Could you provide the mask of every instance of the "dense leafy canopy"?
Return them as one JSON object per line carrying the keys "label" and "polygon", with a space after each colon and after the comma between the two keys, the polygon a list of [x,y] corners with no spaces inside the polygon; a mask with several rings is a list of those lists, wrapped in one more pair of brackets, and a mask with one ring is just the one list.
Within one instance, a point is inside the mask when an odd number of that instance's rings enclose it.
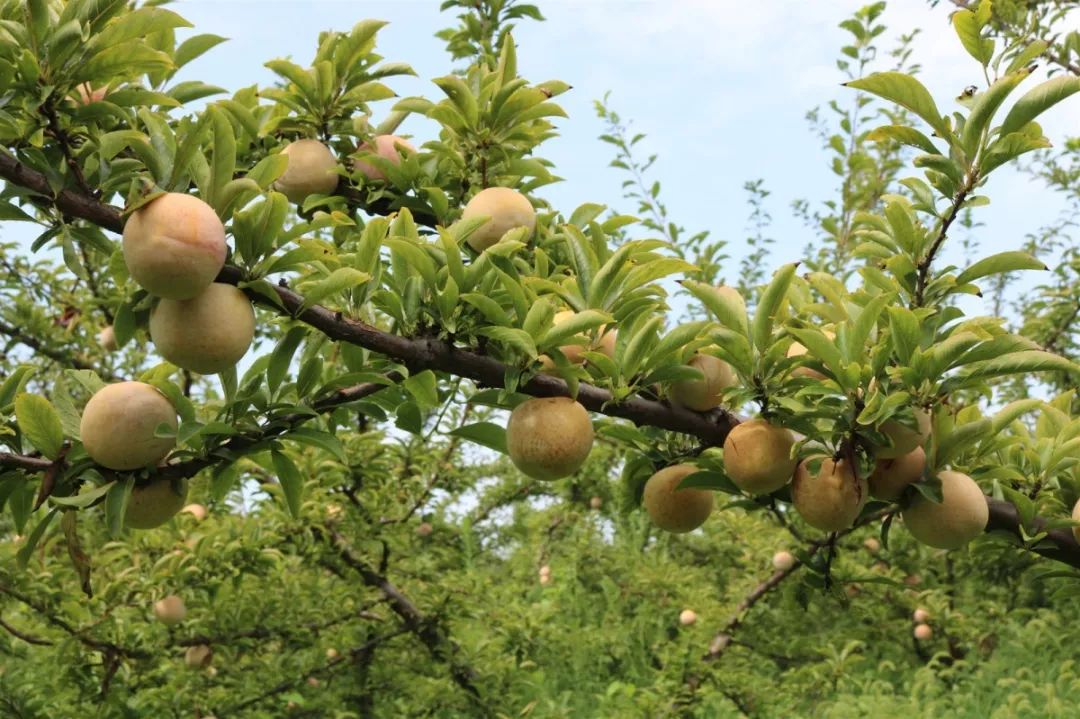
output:
{"label": "dense leafy canopy", "polygon": [[[517,66],[513,24],[543,19],[536,7],[511,0],[444,1],[456,24],[440,34],[459,69],[436,79],[430,97],[397,97],[392,85],[412,67],[376,53],[380,21],[320,35],[311,61],[270,60],[277,84],[228,93],[206,82],[174,80],[178,69],[222,43],[160,4],[104,0],[0,0],[0,219],[39,227],[32,246],[0,241],[0,555],[0,712],[5,716],[229,717],[510,716],[1071,716],[1080,694],[1074,661],[1080,551],[1070,514],[1080,495],[1080,255],[1066,218],[1013,250],[942,267],[941,247],[975,220],[998,175],[1022,168],[1080,205],[1080,143],[1052,149],[1038,118],[1080,91],[1080,33],[1059,31],[1068,14],[1052,4],[955,0],[950,22],[987,81],[956,103],[931,96],[912,65],[909,34],[887,62],[878,59],[883,3],[867,6],[840,25],[851,35],[838,63],[852,100],[811,114],[840,185],[834,202],[796,207],[812,237],[802,262],[771,266],[767,189],[750,180],[750,251],[735,272],[720,240],[688,232],[670,216],[635,136],[606,100],[597,103],[634,216],[590,203],[551,208],[535,191],[560,179],[540,152],[565,114],[557,102],[569,83],[527,80]],[[520,472],[519,439],[506,434],[507,412],[533,397],[574,397],[592,415],[596,438],[586,462],[568,478],[542,482]],[[662,467],[690,464],[679,487],[711,492],[717,508],[698,531],[661,533],[641,504],[646,481]],[[901,518],[932,508],[935,529],[953,530],[950,470],[974,481],[975,512],[953,552],[916,542]],[[734,441],[751,426],[783,428],[780,482],[736,467]],[[159,300],[178,280],[152,263],[196,247],[193,260],[230,302],[198,310],[192,294]],[[507,231],[478,242],[499,220],[465,206],[488,187],[521,193]],[[839,466],[848,476],[819,508],[852,510],[826,532],[801,496]],[[926,459],[895,495],[881,498],[878,463],[917,449]],[[198,222],[148,220],[179,195],[199,198]],[[124,468],[101,446],[140,436],[155,446]],[[125,388],[120,412],[85,411],[104,386]],[[177,595],[187,611],[173,623],[155,620],[154,603]],[[299,178],[297,140],[317,141],[311,177]],[[428,119],[429,137],[393,136],[409,114]],[[995,298],[995,316],[965,315],[964,296]],[[176,250],[170,236],[197,223],[199,242]],[[1044,272],[1037,290],[1014,292],[1021,271]],[[224,266],[213,253],[219,223],[228,243]],[[170,416],[135,409],[145,400]]]}

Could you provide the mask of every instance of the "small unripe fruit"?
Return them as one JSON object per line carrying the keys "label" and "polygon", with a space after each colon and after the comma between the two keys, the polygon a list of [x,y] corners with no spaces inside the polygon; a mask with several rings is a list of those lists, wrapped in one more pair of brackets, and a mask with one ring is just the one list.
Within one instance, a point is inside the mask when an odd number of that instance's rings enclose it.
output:
{"label": "small unripe fruit", "polygon": [[569,476],[576,472],[588,457],[594,440],[594,431],[588,413],[582,405],[567,397],[532,398],[520,404],[512,411],[506,430],[506,440],[508,453],[515,466],[526,475],[539,480],[554,480]]}
{"label": "small unripe fruit", "polygon": [[795,566],[796,560],[793,554],[787,551],[781,551],[774,554],[772,561],[773,567],[778,571],[789,571]]}
{"label": "small unripe fruit", "polygon": [[426,522],[422,522],[417,526],[416,530],[416,534],[421,537],[426,537],[430,536],[433,532],[433,527],[430,523]]}
{"label": "small unripe fruit", "polygon": [[868,480],[870,492],[873,497],[887,501],[896,501],[907,486],[921,479],[926,465],[926,456],[923,447],[917,447],[910,452],[894,459],[878,459],[874,472],[870,476]]}
{"label": "small unripe fruit", "polygon": [[226,256],[225,229],[212,207],[196,197],[179,193],[167,193],[136,210],[126,222],[123,233],[123,255],[130,274],[138,284],[150,293],[159,297],[176,300],[191,299],[205,290],[222,269]]}
{"label": "small unripe fruit", "polygon": [[[1080,500],[1078,500],[1073,509],[1071,517],[1074,521],[1080,522]],[[1077,542],[1080,542],[1080,525],[1072,527],[1072,530]]]}
{"label": "small unripe fruit", "polygon": [[152,529],[161,526],[178,513],[185,503],[187,496],[187,480],[156,479],[147,484],[133,488],[125,515],[125,526],[134,529]]}
{"label": "small unripe fruit", "polygon": [[103,328],[97,335],[97,340],[100,347],[107,352],[113,352],[117,350],[118,346],[114,329],[112,324]]}
{"label": "small unripe fruit", "polygon": [[915,627],[913,633],[916,640],[923,641],[927,641],[932,638],[933,634],[931,627],[925,624],[920,624]]}
{"label": "small unripe fruit", "polygon": [[153,612],[156,619],[162,623],[170,626],[178,624],[186,619],[186,608],[184,602],[179,596],[173,595],[169,595],[154,603],[153,608]]}
{"label": "small unripe fruit", "polygon": [[927,624],[930,619],[930,615],[928,611],[921,607],[914,610],[912,617],[915,624]]}
{"label": "small unripe fruit", "polygon": [[195,503],[196,504],[188,504],[181,509],[181,512],[190,514],[198,521],[204,521],[208,515],[208,509],[203,505]]}
{"label": "small unripe fruit", "polygon": [[551,581],[551,575],[542,575],[538,578],[541,585],[548,585]]}
{"label": "small unripe fruit", "polygon": [[132,470],[155,465],[165,458],[175,445],[175,439],[170,437],[154,437],[155,429],[163,423],[175,431],[178,427],[176,411],[171,402],[153,386],[142,382],[128,381],[107,385],[92,396],[83,411],[80,426],[80,434],[86,453],[97,463],[112,470]]}
{"label": "small unripe fruit", "polygon": [[899,421],[891,419],[882,423],[878,429],[883,434],[891,440],[891,446],[875,448],[875,456],[879,459],[894,459],[910,453],[918,447],[923,446],[931,434],[931,417],[927,411],[914,407],[913,412],[916,422],[917,429],[913,429]]}
{"label": "small unripe fruit", "polygon": [[920,585],[922,581],[920,575],[916,574],[912,574],[904,577],[903,581],[905,585],[910,586],[916,586]]}
{"label": "small unripe fruit", "polygon": [[946,470],[938,473],[942,488],[942,503],[936,503],[921,495],[916,496],[909,507],[903,510],[902,517],[907,528],[917,540],[930,546],[942,549],[956,549],[966,544],[984,531],[989,518],[989,511],[985,496],[977,484],[968,476],[959,472]]}
{"label": "small unripe fruit", "polygon": [[544,565],[539,568],[538,573],[540,577],[547,576],[551,576],[551,569],[549,565]]}
{"label": "small unripe fruit", "polygon": [[735,425],[725,440],[723,458],[725,471],[730,479],[743,490],[752,494],[767,494],[781,488],[791,479],[796,466],[796,460],[790,457],[795,438],[787,429],[773,425],[762,419],[754,419]]}
{"label": "small unripe fruit", "polygon": [[602,508],[603,502],[602,498],[598,496],[593,496],[590,500],[590,508],[594,510],[598,510]]}
{"label": "small unripe fruit", "polygon": [[510,188],[492,187],[483,190],[475,195],[467,204],[462,214],[462,220],[484,216],[489,218],[487,222],[476,229],[467,239],[468,244],[477,252],[481,252],[499,241],[505,233],[518,227],[527,227],[530,235],[535,227],[536,218],[535,211],[526,196]]}
{"label": "small unripe fruit", "polygon": [[188,648],[185,653],[185,662],[188,667],[195,669],[208,667],[212,660],[213,653],[211,648],[207,645],[195,645]]}
{"label": "small unripe fruit", "polygon": [[[400,165],[401,159],[399,151],[403,151],[407,154],[416,153],[416,148],[406,140],[395,135],[380,135],[373,138],[373,144],[365,143],[359,150],[372,153],[396,166]],[[356,158],[353,163],[354,170],[361,172],[368,180],[383,181],[387,179],[385,173],[377,167],[361,158]]]}
{"label": "small unripe fruit", "polygon": [[811,476],[807,462],[800,463],[795,473],[792,489],[792,498],[795,509],[809,525],[823,531],[830,532],[839,531],[850,527],[861,511],[868,498],[868,488],[866,479],[858,476],[847,460],[823,459],[817,476]]}
{"label": "small unripe fruit", "polygon": [[875,538],[870,537],[863,541],[863,546],[868,552],[875,555],[881,550],[881,543]]}
{"label": "small unripe fruit", "polygon": [[697,467],[687,464],[679,464],[662,469],[651,476],[645,485],[642,498],[643,504],[653,523],[662,530],[674,533],[684,533],[692,531],[702,525],[712,512],[714,504],[714,495],[712,491],[695,488],[678,489],[681,482],[689,475],[699,471]]}
{"label": "small unripe fruit", "polygon": [[697,619],[696,613],[690,609],[684,609],[679,616],[679,623],[683,626],[690,626],[696,623]]}
{"label": "small unripe fruit", "polygon": [[340,656],[338,651],[334,648],[328,648],[326,651],[326,658],[332,660],[337,658]]}
{"label": "small unripe fruit", "polygon": [[341,506],[335,503],[331,503],[326,506],[326,513],[327,517],[332,519],[336,519],[340,518],[343,513],[343,510]]}
{"label": "small unripe fruit", "polygon": [[318,678],[314,677],[308,677],[307,682],[308,686],[315,688],[320,687],[320,682]]}
{"label": "small unripe fruit", "polygon": [[251,302],[241,290],[229,284],[213,283],[195,298],[184,300],[161,300],[151,314],[149,325],[151,338],[162,357],[181,368],[202,374],[216,374],[236,365],[247,351],[254,337],[255,317]]}
{"label": "small unripe fruit", "polygon": [[282,150],[282,155],[289,159],[285,172],[274,183],[274,189],[284,194],[293,203],[302,204],[307,197],[314,194],[326,195],[332,193],[338,185],[339,176],[336,171],[338,166],[337,161],[329,148],[320,141],[312,139],[302,139],[291,143]]}
{"label": "small unripe fruit", "polygon": [[721,391],[735,384],[735,373],[727,362],[708,354],[697,354],[687,364],[702,373],[705,377],[700,380],[679,380],[672,383],[669,393],[672,402],[692,410],[703,412],[719,406],[721,402]]}

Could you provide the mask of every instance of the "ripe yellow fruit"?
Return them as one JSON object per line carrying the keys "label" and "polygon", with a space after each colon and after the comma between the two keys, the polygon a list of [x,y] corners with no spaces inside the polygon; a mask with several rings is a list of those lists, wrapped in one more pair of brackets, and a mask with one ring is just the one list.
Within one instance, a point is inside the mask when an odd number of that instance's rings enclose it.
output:
{"label": "ripe yellow fruit", "polygon": [[[604,332],[601,337],[590,346],[586,347],[578,344],[569,344],[558,347],[562,353],[571,364],[583,364],[585,360],[584,351],[598,351],[604,354],[610,359],[614,359],[615,346],[617,339],[617,330],[612,329]],[[553,326],[557,326],[573,317],[576,313],[571,310],[564,310],[556,313],[553,319]],[[543,371],[549,371],[555,368],[554,362],[546,355],[541,355],[539,359],[541,363]]]}
{"label": "ripe yellow fruit", "polygon": [[919,607],[913,613],[913,621],[917,624],[924,624],[928,623],[930,616],[929,612],[923,608]]}
{"label": "ripe yellow fruit", "polygon": [[103,328],[97,335],[97,340],[102,349],[108,352],[112,352],[118,350],[118,345],[116,340],[115,331],[112,324]]}
{"label": "ripe yellow fruit", "polygon": [[213,283],[197,296],[186,300],[161,300],[151,313],[149,324],[150,336],[161,356],[181,368],[202,374],[215,374],[234,366],[246,353],[254,337],[255,317],[251,302],[241,290],[229,284]]}
{"label": "ripe yellow fruit", "polygon": [[133,529],[152,529],[161,526],[178,513],[186,502],[188,485],[187,480],[156,479],[147,484],[134,486],[125,515],[125,525]]}
{"label": "ripe yellow fruit", "polygon": [[[1080,522],[1080,501],[1079,499],[1073,509],[1071,517],[1074,521]],[[1074,526],[1072,529],[1077,542],[1080,542],[1080,526]]]}
{"label": "ripe yellow fruit", "polygon": [[719,406],[721,402],[721,391],[735,384],[736,380],[734,372],[728,363],[712,355],[706,354],[697,354],[688,362],[689,366],[700,371],[705,377],[700,380],[679,380],[672,383],[669,393],[672,402],[695,411],[707,411]]}
{"label": "ripe yellow fruit", "polygon": [[697,619],[696,613],[690,609],[684,609],[679,616],[679,623],[683,626],[690,626],[696,623]]}
{"label": "ripe yellow fruit", "polygon": [[182,513],[189,513],[198,521],[204,521],[208,515],[208,511],[205,506],[197,503],[185,505],[181,510]]}
{"label": "ripe yellow fruit", "polygon": [[[824,380],[828,378],[825,375],[813,369],[806,367],[797,367],[791,371],[791,375],[797,377],[804,377],[819,380]],[[808,350],[804,345],[795,340],[790,346],[786,354],[787,358],[799,357],[807,354]],[[835,333],[829,330],[823,330],[822,332],[829,340],[835,340]]]}
{"label": "ripe yellow fruit", "polygon": [[483,190],[475,195],[467,204],[462,214],[463,220],[484,216],[490,218],[487,222],[476,229],[467,239],[468,244],[479,253],[497,243],[505,233],[518,227],[528,227],[530,236],[535,227],[536,215],[532,205],[526,196],[510,188],[492,187]]}
{"label": "ripe yellow fruit", "polygon": [[602,508],[603,503],[603,499],[598,496],[593,496],[590,500],[590,508],[594,510],[598,510]]}
{"label": "ripe yellow fruit", "polygon": [[796,559],[793,554],[787,551],[781,551],[774,554],[772,561],[773,567],[778,571],[787,571],[791,569],[795,566]]}
{"label": "ripe yellow fruit", "polygon": [[309,196],[313,194],[328,195],[336,189],[339,179],[337,161],[329,147],[316,139],[301,139],[291,143],[283,149],[281,154],[289,159],[285,172],[274,183],[274,189],[284,194],[291,202],[300,204]]}
{"label": "ripe yellow fruit", "polygon": [[423,537],[429,537],[433,532],[433,527],[430,523],[426,522],[421,522],[417,527],[415,531],[418,536]]}
{"label": "ripe yellow fruit", "polygon": [[643,504],[654,524],[662,530],[674,533],[684,533],[692,531],[702,525],[712,512],[714,503],[714,493],[707,490],[694,488],[678,489],[681,482],[688,476],[698,471],[697,467],[687,464],[679,464],[662,469],[651,476],[645,485],[643,493]]}
{"label": "ripe yellow fruit", "polygon": [[922,478],[926,464],[926,456],[923,447],[917,447],[910,452],[899,457],[891,459],[879,459],[873,472],[868,479],[870,492],[873,497],[887,501],[897,501],[906,487]]}
{"label": "ripe yellow fruit", "polygon": [[729,478],[742,489],[752,494],[768,494],[784,486],[791,479],[797,463],[790,455],[794,442],[794,436],[786,429],[773,425],[762,419],[754,419],[736,425],[725,439],[723,457],[725,470]]}
{"label": "ripe yellow fruit", "polygon": [[918,447],[923,446],[931,434],[931,417],[927,411],[914,407],[913,412],[918,430],[913,429],[898,421],[890,419],[882,423],[877,429],[891,440],[891,446],[875,448],[875,456],[879,459],[894,459],[910,453]]}
{"label": "ripe yellow fruit", "polygon": [[532,398],[520,404],[512,411],[506,430],[506,440],[508,453],[515,466],[526,475],[539,480],[554,480],[569,476],[578,470],[588,457],[594,440],[593,426],[588,413],[582,405],[567,397]]}
{"label": "ripe yellow fruit", "polygon": [[918,541],[933,547],[943,549],[956,549],[966,544],[984,531],[989,518],[989,511],[985,496],[975,481],[965,474],[955,471],[945,470],[938,473],[942,488],[942,503],[934,502],[919,494],[901,514],[907,528]]}
{"label": "ripe yellow fruit", "polygon": [[196,669],[208,667],[212,660],[213,652],[210,646],[203,644],[198,645],[194,645],[188,648],[185,653],[185,664],[190,668]]}
{"label": "ripe yellow fruit", "polygon": [[179,596],[173,595],[169,595],[160,600],[153,605],[153,612],[156,619],[162,623],[168,625],[176,625],[183,621],[186,617],[186,608],[184,602]]}
{"label": "ripe yellow fruit", "polygon": [[932,638],[933,634],[931,627],[925,624],[920,624],[915,627],[913,633],[916,640],[923,641],[927,641]]}
{"label": "ripe yellow fruit", "polygon": [[864,540],[863,545],[864,547],[870,554],[875,555],[879,553],[881,549],[881,542],[875,538],[871,537]]}
{"label": "ripe yellow fruit", "polygon": [[175,445],[175,438],[154,437],[155,429],[161,424],[165,424],[175,431],[178,426],[175,408],[167,398],[151,385],[134,381],[128,381],[108,385],[94,394],[84,409],[80,425],[80,434],[86,453],[97,463],[112,470],[131,470],[155,465],[165,458]]}
{"label": "ripe yellow fruit", "polygon": [[[362,145],[359,149],[364,152],[372,153],[396,166],[400,164],[401,160],[400,151],[408,154],[416,152],[416,148],[406,140],[395,135],[380,135],[373,138],[373,142]],[[387,179],[385,174],[382,170],[361,158],[356,158],[353,163],[354,170],[361,172],[368,180],[383,181]]]}
{"label": "ripe yellow fruit", "polygon": [[340,656],[338,651],[334,648],[328,648],[326,651],[326,658],[332,660],[337,658]]}
{"label": "ripe yellow fruit", "polygon": [[136,210],[126,222],[123,233],[123,254],[128,270],[136,282],[150,293],[159,297],[177,300],[194,298],[208,287],[223,267],[226,256],[225,229],[213,208],[198,198],[180,193],[167,193]]}
{"label": "ripe yellow fruit", "polygon": [[816,477],[811,476],[807,461],[801,462],[795,472],[792,490],[792,498],[795,509],[809,525],[822,531],[833,532],[850,527],[861,511],[868,498],[868,486],[865,478],[858,477],[853,467],[845,460],[825,458]]}

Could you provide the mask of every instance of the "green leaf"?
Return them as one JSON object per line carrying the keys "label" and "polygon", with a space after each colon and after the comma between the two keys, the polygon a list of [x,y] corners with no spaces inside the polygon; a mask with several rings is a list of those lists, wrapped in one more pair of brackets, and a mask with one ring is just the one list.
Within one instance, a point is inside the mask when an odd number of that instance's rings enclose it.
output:
{"label": "green leaf", "polygon": [[549,329],[537,343],[539,347],[555,347],[565,344],[572,338],[598,328],[612,321],[611,315],[597,310],[585,310],[574,315]]}
{"label": "green leaf", "polygon": [[299,427],[282,436],[283,438],[307,445],[322,449],[330,454],[343,464],[348,464],[348,457],[341,441],[335,435],[309,427]]}
{"label": "green leaf", "polygon": [[691,280],[686,280],[680,283],[704,304],[723,326],[750,339],[749,324],[747,310],[745,302],[739,293],[730,288],[724,289],[700,282]]}
{"label": "green leaf", "polygon": [[223,214],[225,198],[224,191],[227,184],[232,180],[236,165],[236,139],[232,124],[222,109],[212,106],[207,109],[213,128],[213,161],[211,166],[210,183],[206,195],[207,201],[218,211],[219,215]]}
{"label": "green leaf", "polygon": [[941,154],[941,152],[926,135],[911,127],[899,125],[890,125],[876,128],[867,135],[867,140],[875,142],[892,141],[919,149],[929,154]]}
{"label": "green leaf", "polygon": [[1026,69],[1004,76],[996,81],[984,92],[977,96],[963,128],[961,142],[968,158],[974,158],[978,151],[983,134],[994,115],[1007,97],[1018,85],[1030,75],[1030,71]]}
{"label": "green leaf", "polygon": [[894,350],[899,361],[903,365],[909,364],[913,354],[919,347],[921,343],[921,334],[918,319],[913,311],[900,306],[889,306],[887,310],[889,317],[890,334]]}
{"label": "green leaf", "polygon": [[951,391],[954,387],[970,385],[971,381],[1012,374],[1023,374],[1050,371],[1060,371],[1069,374],[1080,374],[1080,365],[1056,354],[1039,350],[1028,350],[1012,353],[993,359],[976,362],[967,365],[965,375],[947,380],[942,384],[942,394]]}
{"label": "green leaf", "polygon": [[35,222],[34,218],[29,215],[18,207],[7,202],[0,202],[0,221],[22,221]]}
{"label": "green leaf", "polygon": [[177,47],[174,56],[175,65],[179,68],[185,65],[219,44],[226,41],[226,38],[211,34],[200,34],[188,38]]}
{"label": "green leaf", "polygon": [[506,433],[505,428],[491,422],[481,422],[463,426],[449,432],[451,436],[459,437],[499,452],[503,454],[507,454],[506,443]]}
{"label": "green leaf", "polygon": [[113,482],[105,501],[105,514],[110,536],[116,538],[122,535],[124,529],[126,512],[132,490],[134,486],[134,477],[129,477],[125,480]]}
{"label": "green leaf", "polygon": [[22,394],[15,398],[15,412],[18,425],[21,431],[41,453],[51,460],[55,460],[59,456],[65,438],[59,414],[46,398],[33,394]]}
{"label": "green leaf", "polygon": [[304,286],[303,291],[305,298],[301,309],[308,309],[327,297],[366,283],[372,278],[370,274],[348,267],[340,267],[327,277]]}
{"label": "green leaf", "polygon": [[182,27],[189,28],[193,25],[176,13],[162,8],[145,6],[138,9],[127,12],[117,17],[106,26],[103,31],[92,37],[86,45],[86,50],[90,53],[97,53],[102,50],[135,40],[144,40],[148,34]]}
{"label": "green leaf", "polygon": [[54,495],[49,496],[49,500],[52,504],[72,508],[83,508],[87,507],[108,494],[117,483],[116,481],[90,488],[71,496],[62,497]]}
{"label": "green leaf", "polygon": [[952,14],[952,23],[961,43],[967,52],[984,66],[988,65],[993,57],[995,44],[993,40],[982,36],[982,30],[983,24],[973,11],[962,9]]}
{"label": "green leaf", "polygon": [[847,86],[873,94],[902,106],[919,116],[942,137],[947,138],[950,134],[933,98],[925,87],[915,78],[905,73],[892,71],[875,73],[867,77],[846,83]]}
{"label": "green leaf", "polygon": [[38,524],[26,540],[25,544],[21,547],[16,556],[17,561],[20,568],[25,569],[33,553],[53,518],[59,510],[53,508]]}
{"label": "green leaf", "polygon": [[509,346],[531,359],[535,359],[539,355],[536,346],[531,336],[523,330],[515,328],[503,327],[486,327],[478,330],[477,333]]}
{"label": "green leaf", "polygon": [[1000,135],[1003,136],[1018,131],[1050,107],[1080,90],[1080,77],[1068,75],[1061,75],[1040,84],[1021,97],[1010,110],[1000,128]]}
{"label": "green leaf", "polygon": [[290,514],[294,518],[298,518],[301,512],[303,489],[303,481],[298,469],[291,459],[282,452],[274,450],[271,454],[274,468],[284,495],[285,502]]}
{"label": "green leaf", "polygon": [[[984,177],[998,167],[1028,152],[1051,147],[1049,140],[1041,135],[1041,131],[1036,136],[1025,132],[1014,132],[999,138],[990,146],[979,162],[979,170]],[[1027,127],[1034,127],[1034,123]]]}
{"label": "green leaf", "polygon": [[308,336],[308,330],[306,326],[294,326],[286,334],[277,344],[271,355],[267,368],[267,384],[272,395],[276,394],[278,388],[286,375],[293,356],[300,343]]}
{"label": "green leaf", "polygon": [[468,87],[462,79],[454,75],[450,75],[434,79],[433,82],[448,96],[450,100],[459,111],[469,127],[476,127],[479,112],[476,99]]}
{"label": "green leaf", "polygon": [[769,345],[776,316],[783,304],[795,273],[798,263],[790,263],[777,270],[771,282],[764,292],[756,309],[753,324],[753,336],[754,346],[761,352],[765,352]]}
{"label": "green leaf", "polygon": [[990,256],[977,262],[960,273],[956,278],[956,285],[965,284],[989,275],[1022,270],[1047,270],[1046,265],[1028,253],[1020,251],[1007,251]]}
{"label": "green leaf", "polygon": [[436,375],[430,370],[424,370],[405,379],[402,384],[407,391],[416,399],[418,406],[424,409],[431,409],[439,405],[439,400]]}

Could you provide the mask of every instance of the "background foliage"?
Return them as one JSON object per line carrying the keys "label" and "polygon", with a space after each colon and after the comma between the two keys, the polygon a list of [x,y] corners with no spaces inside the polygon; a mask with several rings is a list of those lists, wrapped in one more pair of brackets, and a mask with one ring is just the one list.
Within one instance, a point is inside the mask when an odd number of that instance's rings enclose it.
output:
{"label": "background foliage", "polygon": [[[535,374],[535,358],[565,341],[550,326],[559,304],[578,309],[585,334],[614,319],[621,331],[615,362],[594,353],[587,368],[562,368],[570,387],[596,385],[620,401],[680,377],[691,350],[715,342],[746,350],[727,357],[747,381],[727,399],[740,412],[762,407],[835,447],[916,399],[948,398],[934,450],[975,475],[988,493],[1063,526],[1080,489],[1075,363],[1080,359],[1080,248],[1071,232],[1080,203],[1080,137],[1054,148],[1009,104],[991,121],[986,99],[1041,65],[1016,96],[1042,110],[1049,99],[1023,95],[1049,75],[1060,100],[1080,82],[1080,33],[1067,31],[1065,3],[982,2],[951,16],[960,41],[986,73],[967,116],[942,114],[905,80],[922,72],[906,34],[890,48],[876,3],[847,18],[838,69],[853,98],[809,113],[838,186],[830,203],[795,205],[808,230],[804,265],[776,267],[792,241],[771,237],[767,178],[746,181],[749,258],[726,263],[725,242],[671,218],[652,161],[607,97],[597,102],[616,167],[626,172],[625,207],[540,208],[537,238],[511,237],[477,259],[464,252],[460,207],[480,187],[506,184],[527,192],[559,180],[542,150],[563,114],[556,101],[569,84],[520,78],[511,35],[514,24],[542,20],[539,8],[506,0],[447,0],[449,71],[427,97],[394,98],[393,80],[413,69],[376,53],[378,21],[319,37],[311,60],[271,60],[278,84],[228,96],[205,82],[172,82],[177,69],[220,43],[161,6],[98,1],[6,1],[0,10],[0,154],[44,176],[48,187],[26,187],[6,168],[0,219],[40,225],[32,251],[0,242],[0,435],[8,455],[69,461],[44,504],[43,482],[16,464],[1,465],[0,704],[4,716],[228,717],[521,716],[1071,716],[1080,697],[1075,570],[1017,548],[1044,538],[1030,521],[1017,537],[985,536],[960,553],[929,550],[894,528],[880,548],[882,506],[869,508],[854,530],[830,539],[810,530],[780,502],[717,494],[724,508],[690,536],[658,534],[639,507],[640,484],[657,465],[698,452],[695,437],[600,416],[591,460],[573,480],[542,484],[520,475],[499,451],[504,414]],[[200,378],[160,363],[144,331],[151,300],[129,279],[113,235],[120,218],[75,216],[42,199],[61,188],[132,210],[159,190],[195,191],[231,222],[233,280],[258,298],[259,343],[236,373]],[[101,381],[143,376],[166,388],[182,410],[180,462],[196,463],[191,498],[211,508],[204,522],[186,513],[155,532],[118,532],[115,499],[131,484],[88,467],[77,440],[79,408]],[[283,168],[276,150],[296,136],[319,137],[345,158],[376,131],[392,131],[407,112],[436,119],[441,132],[375,185],[348,170],[339,195],[309,199],[296,215],[269,185]],[[975,228],[988,172],[1021,172],[1070,198],[1072,210],[1009,254],[963,268],[929,267],[949,228]],[[452,373],[421,355],[396,358],[312,330],[302,310],[320,304],[382,330],[424,341],[450,339],[503,362],[506,374]],[[824,321],[869,334],[867,319],[882,332],[820,356],[843,393],[789,380],[783,350],[794,336],[812,347]],[[707,289],[723,281],[744,291],[752,317],[772,317],[780,288],[790,293],[786,321],[740,326]],[[171,592],[187,602],[189,619],[173,629],[153,621],[149,606]],[[1007,319],[959,317],[962,294],[981,291]],[[206,643],[215,652],[210,668],[187,669],[183,651]],[[70,99],[81,83],[109,86],[105,101],[82,105]],[[928,608],[935,638],[913,641],[911,612]],[[709,449],[700,457],[716,489],[731,490]],[[1017,291],[1018,271],[1046,267],[1034,292]],[[335,407],[337,389],[392,385]],[[787,548],[800,558],[793,571],[774,571],[771,554]],[[106,353],[94,337],[111,323],[122,350]],[[282,313],[279,280],[307,299]],[[294,419],[318,398],[331,409],[301,426]],[[15,405],[17,392],[48,398],[45,409]],[[682,609],[695,610],[696,624],[679,624]],[[903,372],[882,369],[894,353]]]}

